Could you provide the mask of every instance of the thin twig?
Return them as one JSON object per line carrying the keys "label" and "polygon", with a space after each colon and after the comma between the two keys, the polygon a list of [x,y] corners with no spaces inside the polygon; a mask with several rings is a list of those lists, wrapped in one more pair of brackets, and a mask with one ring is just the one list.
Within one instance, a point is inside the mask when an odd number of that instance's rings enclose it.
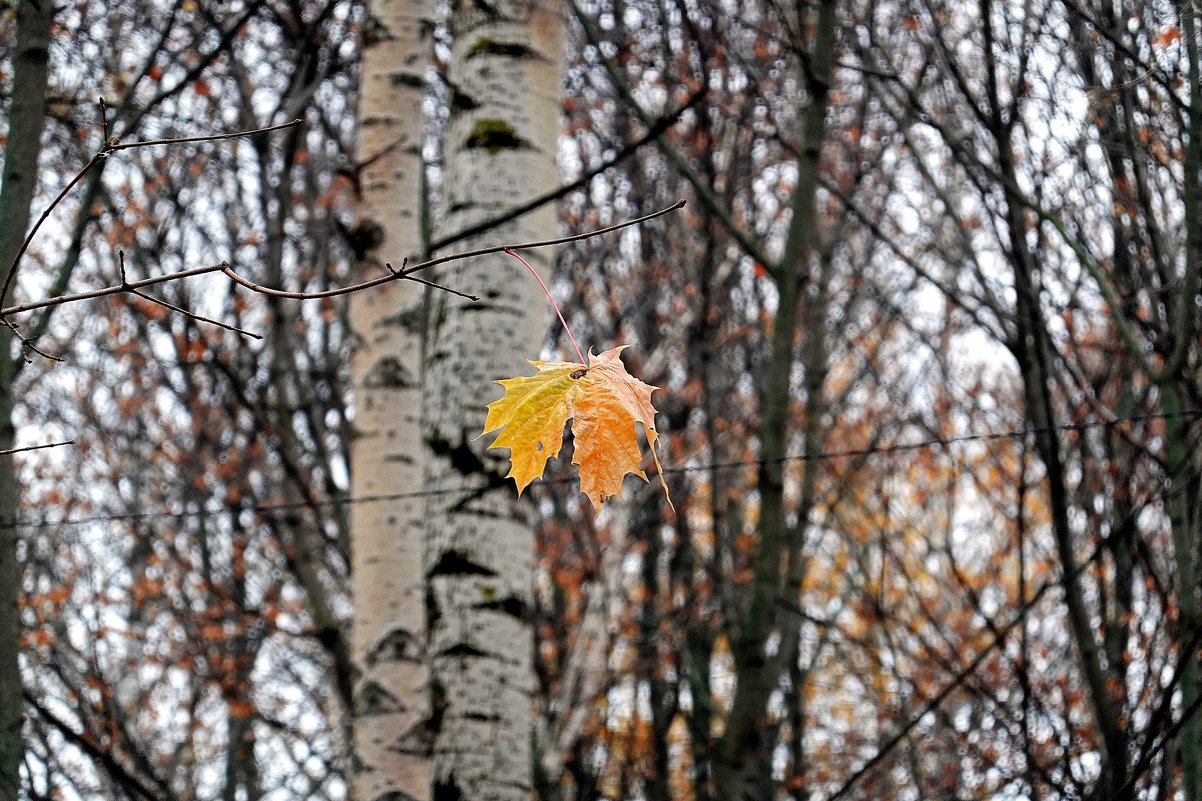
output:
{"label": "thin twig", "polygon": [[229,133],[121,143],[115,140],[103,141],[101,149],[96,152],[89,161],[63,188],[42,213],[27,235],[9,267],[3,285],[0,289],[0,306],[4,302],[14,281],[20,262],[43,223],[77,183],[98,163],[117,151],[151,146],[177,144],[192,142],[214,141],[251,136],[294,126],[301,123],[300,119],[290,122],[253,130]]}
{"label": "thin twig", "polygon": [[23,690],[25,702],[56,730],[68,742],[90,757],[98,766],[103,766],[106,776],[112,777],[125,791],[131,797],[138,797],[147,801],[156,801],[165,797],[168,788],[157,777],[151,776],[150,781],[156,786],[152,789],[139,777],[125,767],[116,755],[116,749],[111,748],[107,749],[98,745],[99,738],[93,737],[86,727],[80,732],[76,732],[73,727],[52,712],[30,691]]}
{"label": "thin twig", "polygon": [[5,317],[0,317],[0,322],[7,326],[22,344],[23,351],[21,352],[27,364],[32,361],[24,351],[30,350],[48,360],[60,362],[64,361],[63,357],[54,356],[43,351],[36,346],[26,337],[21,333],[15,323]]}
{"label": "thin twig", "polygon": [[222,271],[230,266],[227,262],[222,261],[214,264],[151,277],[124,284],[119,284],[93,290],[20,304],[0,309],[0,319],[5,319],[14,314],[122,293],[205,274]]}
{"label": "thin twig", "polygon": [[23,452],[71,445],[75,445],[75,440],[68,440],[39,445],[26,446],[0,450],[0,456],[14,454]]}
{"label": "thin twig", "polygon": [[[646,215],[593,231],[554,239],[492,246],[439,257],[397,270],[388,265],[389,274],[357,284],[318,292],[291,292],[256,284],[242,277],[225,261],[130,282],[125,278],[123,254],[119,252],[122,283],[103,288],[0,308],[0,322],[8,326],[27,348],[50,360],[63,361],[38,349],[21,334],[9,315],[117,294],[130,293],[172,310],[231,331],[258,339],[260,335],[199,315],[140,292],[144,288],[219,271],[237,284],[254,292],[272,297],[302,300],[336,297],[382,285],[395,280],[409,280],[475,301],[478,297],[414,276],[418,272],[448,262],[508,251],[541,248],[588,239],[642,223],[682,208],[686,202],[682,200],[670,206]],[[129,144],[136,146],[222,139],[268,132],[297,124],[289,123],[253,131],[169,140],[155,140]],[[65,189],[43,215],[43,219],[66,192]],[[14,274],[19,255],[9,273],[9,280]],[[72,180],[72,186],[85,173],[86,169]],[[27,239],[22,252],[36,231],[36,226]],[[111,142],[111,148],[126,147]]]}
{"label": "thin twig", "polygon": [[239,328],[235,326],[212,319],[175,305],[135,289],[129,289],[130,293],[145,300],[198,321],[206,323],[261,341],[263,337],[259,334]]}
{"label": "thin twig", "polygon": [[131,287],[127,279],[123,250],[118,250],[119,262],[119,269],[122,286],[130,293],[145,300],[181,314],[198,321],[214,325],[227,330],[256,339],[261,340],[261,335],[204,316],[149,295]]}
{"label": "thin twig", "polygon": [[428,287],[452,294],[475,302],[480,300],[479,296],[469,294],[423,278],[412,276],[407,276],[397,272],[398,277],[424,285]]}
{"label": "thin twig", "polygon": [[316,292],[292,292],[256,284],[240,276],[228,265],[221,271],[236,283],[254,292],[272,297],[302,300],[329,298],[364,290],[397,280],[409,278],[412,274],[444,263],[514,250],[524,250],[552,246],[587,239],[639,224],[682,208],[686,202],[682,200],[670,206],[652,213],[601,229],[561,238],[513,244],[505,244],[452,254],[424,261],[411,267],[360,283],[338,288]]}
{"label": "thin twig", "polygon": [[390,262],[385,262],[384,266],[392,275],[402,279],[413,281],[417,283],[473,301],[479,301],[479,296],[466,293],[426,279],[403,275],[403,274],[409,258],[405,257],[402,262],[402,267],[400,271],[393,267]]}
{"label": "thin twig", "polygon": [[103,150],[93,156],[89,161],[63,188],[42,213],[27,235],[9,267],[3,285],[0,289],[0,305],[6,299],[10,288],[14,280],[20,262],[38,231],[53,210],[66,196],[94,165],[107,157],[107,153]]}
{"label": "thin twig", "polygon": [[297,126],[303,122],[300,118],[292,121],[275,125],[252,130],[205,135],[199,135],[175,138],[152,140],[144,140],[127,143],[112,142],[106,145],[105,151],[109,153],[134,148],[162,145],[170,145],[194,142],[221,141],[236,138],[243,138],[276,131]]}

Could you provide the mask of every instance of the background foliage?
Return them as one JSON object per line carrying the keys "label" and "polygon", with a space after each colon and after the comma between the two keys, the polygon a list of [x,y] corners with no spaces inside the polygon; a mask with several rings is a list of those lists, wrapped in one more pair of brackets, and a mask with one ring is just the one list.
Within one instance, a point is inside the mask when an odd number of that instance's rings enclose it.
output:
{"label": "background foliage", "polygon": [[[1198,9],[1169,2],[760,2],[619,0],[566,7],[571,20],[559,156],[565,182],[622,158],[558,201],[562,228],[572,234],[689,199],[685,211],[559,250],[553,288],[583,348],[632,343],[624,361],[656,394],[674,514],[656,484],[627,483],[625,502],[596,516],[570,477],[531,486],[537,511],[535,748],[541,799],[711,799],[733,786],[746,798],[1202,798],[1198,740],[1199,548],[1202,538],[1199,445],[1200,97]],[[77,448],[19,456],[25,798],[345,798],[349,781],[349,504],[347,454],[352,434],[344,303],[276,301],[200,278],[164,287],[165,300],[264,334],[258,343],[136,299],[74,304],[55,311],[39,344],[67,362],[34,360],[13,379],[19,441],[71,435]],[[227,259],[255,282],[310,291],[347,283],[355,250],[357,45],[368,19],[357,2],[82,0],[55,13],[37,209],[99,146],[97,94],[110,103],[109,130],[129,140],[255,128],[300,117],[304,125],[269,137],[128,152],[106,161],[59,210],[23,266],[20,298],[118,282],[117,250],[133,278]],[[428,214],[440,217],[444,106],[451,101],[445,31],[437,26],[429,89]],[[543,356],[575,358],[556,324]],[[15,9],[3,7],[0,47],[12,47]],[[766,440],[766,410],[779,408],[783,437]],[[627,147],[658,125],[665,133],[636,149]],[[782,341],[782,304],[798,314]],[[798,188],[814,190],[811,211],[797,204]],[[571,463],[568,443],[551,470]]]}

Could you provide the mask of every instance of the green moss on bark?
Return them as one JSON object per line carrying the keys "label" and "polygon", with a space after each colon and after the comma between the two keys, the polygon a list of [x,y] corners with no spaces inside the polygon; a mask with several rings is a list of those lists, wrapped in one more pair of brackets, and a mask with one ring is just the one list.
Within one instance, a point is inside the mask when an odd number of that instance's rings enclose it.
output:
{"label": "green moss on bark", "polygon": [[514,128],[503,120],[494,118],[483,118],[476,121],[468,135],[465,145],[469,149],[487,149],[492,155],[501,150],[513,150],[526,148],[530,146],[528,142],[519,136]]}
{"label": "green moss on bark", "polygon": [[533,51],[524,44],[512,42],[502,42],[489,38],[481,38],[465,53],[465,60],[484,55],[497,55],[515,58],[523,58],[533,55]]}

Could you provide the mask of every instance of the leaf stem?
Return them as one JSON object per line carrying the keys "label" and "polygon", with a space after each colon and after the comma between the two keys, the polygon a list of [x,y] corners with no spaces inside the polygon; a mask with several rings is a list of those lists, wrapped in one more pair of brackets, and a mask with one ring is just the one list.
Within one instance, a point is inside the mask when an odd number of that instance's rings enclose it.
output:
{"label": "leaf stem", "polygon": [[532,266],[512,248],[505,248],[504,252],[519,260],[526,267],[539,283],[548,298],[577,354],[581,364],[587,365],[586,360],[569,327],[561,311],[546,285]]}

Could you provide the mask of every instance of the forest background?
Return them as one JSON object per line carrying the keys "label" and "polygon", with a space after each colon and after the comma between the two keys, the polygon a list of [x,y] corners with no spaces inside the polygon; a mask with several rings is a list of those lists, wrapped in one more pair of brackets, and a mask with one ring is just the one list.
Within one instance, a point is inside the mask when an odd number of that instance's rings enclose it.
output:
{"label": "forest background", "polygon": [[[1200,331],[1202,264],[1202,42],[1196,3],[1122,0],[815,0],[610,0],[606,2],[360,0],[18,0],[0,5],[0,85],[7,129],[0,200],[0,265],[7,271],[0,348],[0,449],[71,439],[75,445],[0,456],[0,794],[5,799],[547,799],[1202,799]],[[624,230],[521,252],[545,278],[583,348],[630,344],[622,359],[655,393],[671,509],[653,477],[595,510],[580,492],[567,448],[519,499],[503,456],[478,436],[497,379],[530,373],[527,358],[576,358],[533,278],[504,252],[446,263],[421,276],[479,301],[393,275],[402,265],[477,247],[585,234],[683,200],[687,207]],[[209,274],[132,291],[130,282],[226,262],[251,286]],[[114,148],[142,141],[252,131],[300,119],[299,125],[232,139]],[[115,295],[15,313],[14,305],[106,287]],[[24,234],[80,173],[22,257]]]}

